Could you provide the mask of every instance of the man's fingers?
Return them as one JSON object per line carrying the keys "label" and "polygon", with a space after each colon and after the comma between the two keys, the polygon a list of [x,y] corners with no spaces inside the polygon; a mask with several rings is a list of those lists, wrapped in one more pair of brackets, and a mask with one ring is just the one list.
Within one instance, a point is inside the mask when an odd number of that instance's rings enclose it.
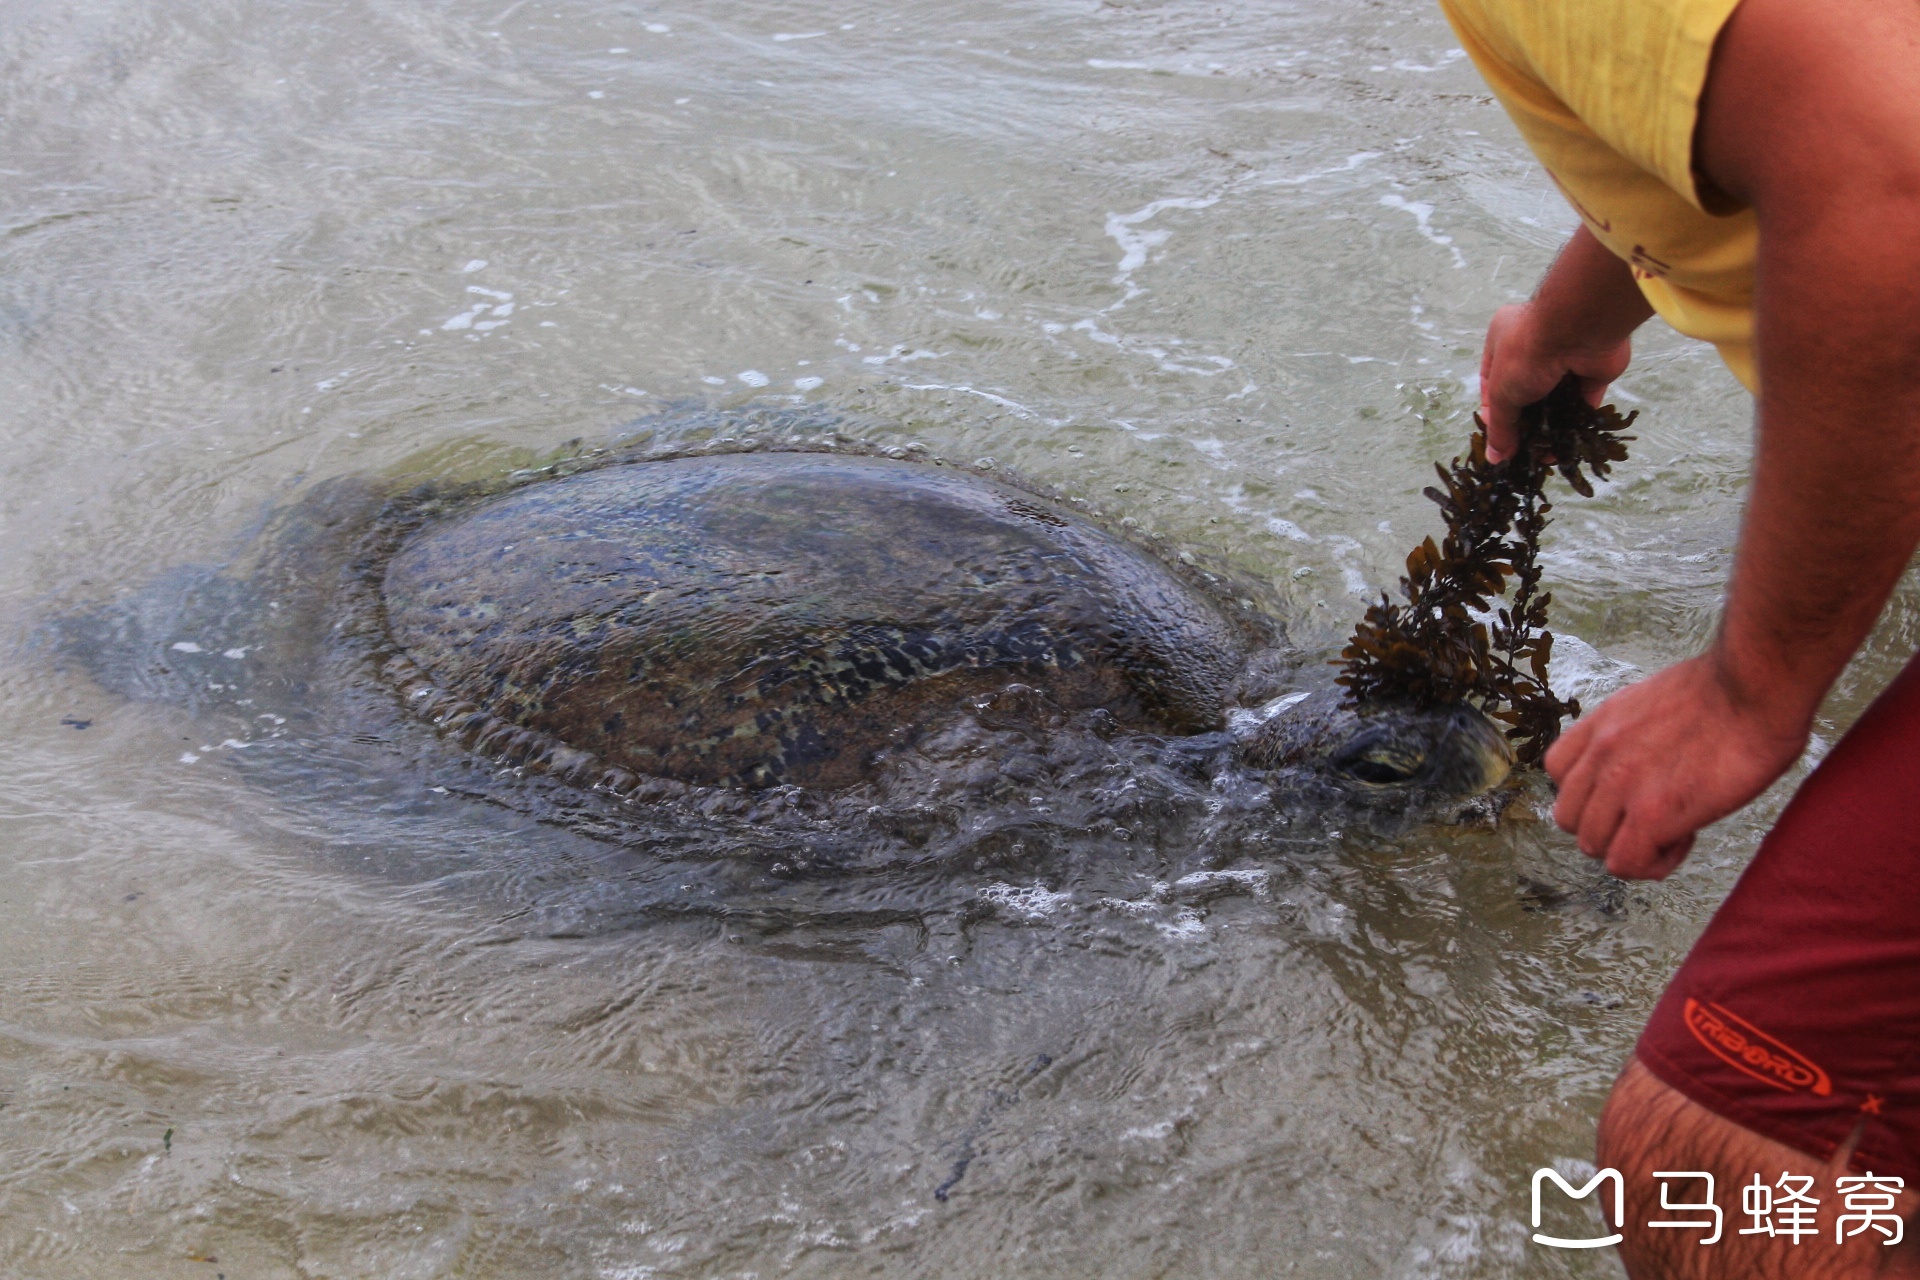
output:
{"label": "man's fingers", "polygon": [[1581,392],[1583,397],[1590,406],[1596,408],[1600,407],[1610,386],[1610,380],[1588,377],[1581,377]]}
{"label": "man's fingers", "polygon": [[1487,456],[1489,461],[1497,463],[1505,461],[1519,446],[1518,408],[1505,405],[1498,396],[1488,397],[1483,417],[1487,424]]}
{"label": "man's fingers", "polygon": [[1594,779],[1578,819],[1576,830],[1580,850],[1591,858],[1607,858],[1626,819],[1625,800],[1632,792],[1633,783],[1621,766],[1615,765],[1609,768],[1591,770]]}
{"label": "man's fingers", "polygon": [[1676,835],[1671,828],[1678,824],[1672,819],[1653,822],[1633,812],[1621,823],[1606,852],[1606,867],[1610,873],[1620,878],[1662,880],[1675,869],[1691,850],[1695,838],[1692,832]]}
{"label": "man's fingers", "polygon": [[1576,760],[1563,778],[1557,778],[1559,793],[1553,811],[1554,820],[1562,830],[1576,834],[1580,831],[1585,809],[1592,794],[1597,770],[1597,763],[1590,752]]}
{"label": "man's fingers", "polygon": [[1684,861],[1694,846],[1696,836],[1689,834],[1683,838],[1661,846],[1655,853],[1655,873],[1649,878],[1664,879]]}
{"label": "man's fingers", "polygon": [[[1590,718],[1576,722],[1549,750],[1544,762],[1556,786],[1557,797],[1553,813],[1556,824],[1566,831],[1575,832],[1592,786],[1594,761],[1591,756],[1595,720]],[[1603,714],[1596,709],[1595,717]]]}

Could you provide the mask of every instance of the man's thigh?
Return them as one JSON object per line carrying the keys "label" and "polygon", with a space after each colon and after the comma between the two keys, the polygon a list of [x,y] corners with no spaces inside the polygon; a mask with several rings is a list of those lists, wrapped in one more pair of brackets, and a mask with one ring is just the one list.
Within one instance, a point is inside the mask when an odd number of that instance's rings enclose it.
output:
{"label": "man's thigh", "polygon": [[[1598,1164],[1620,1170],[1627,1190],[1627,1216],[1620,1251],[1632,1280],[1689,1280],[1725,1277],[1758,1280],[1816,1277],[1920,1277],[1920,1242],[1913,1237],[1920,1197],[1912,1188],[1898,1193],[1893,1212],[1906,1221],[1902,1242],[1891,1247],[1877,1228],[1835,1240],[1837,1218],[1846,1211],[1834,1179],[1849,1176],[1850,1143],[1825,1162],[1753,1132],[1708,1110],[1658,1079],[1635,1058],[1618,1079],[1600,1121]],[[1740,1234],[1754,1220],[1741,1214],[1740,1189],[1758,1174],[1765,1185],[1785,1174],[1814,1176],[1808,1192],[1819,1199],[1818,1233],[1795,1242],[1780,1235]],[[1660,1172],[1697,1171],[1713,1174],[1716,1197],[1726,1215],[1721,1239],[1710,1245],[1701,1244],[1701,1232],[1648,1228],[1647,1223],[1677,1216],[1660,1206]],[[1698,1194],[1700,1183],[1672,1182],[1676,1203]]]}

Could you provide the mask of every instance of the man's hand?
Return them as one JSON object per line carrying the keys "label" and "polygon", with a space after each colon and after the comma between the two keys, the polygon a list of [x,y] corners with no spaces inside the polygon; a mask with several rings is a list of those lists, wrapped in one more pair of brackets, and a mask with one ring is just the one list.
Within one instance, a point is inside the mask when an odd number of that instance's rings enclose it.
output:
{"label": "man's hand", "polygon": [[1696,830],[1745,806],[1797,760],[1808,739],[1808,713],[1772,698],[1751,696],[1733,686],[1712,652],[1670,667],[1611,696],[1573,726],[1551,747],[1544,761],[1560,792],[1553,816],[1559,826],[1577,835],[1582,852],[1604,861],[1610,874],[1635,879],[1663,879],[1688,855]]}
{"label": "man's hand", "polygon": [[1490,322],[1480,365],[1481,416],[1488,426],[1488,457],[1501,462],[1519,447],[1518,416],[1520,409],[1545,397],[1569,372],[1579,376],[1588,402],[1598,406],[1608,385],[1624,371],[1630,359],[1630,333],[1653,314],[1626,266],[1582,227],[1568,242],[1529,303],[1500,307]]}

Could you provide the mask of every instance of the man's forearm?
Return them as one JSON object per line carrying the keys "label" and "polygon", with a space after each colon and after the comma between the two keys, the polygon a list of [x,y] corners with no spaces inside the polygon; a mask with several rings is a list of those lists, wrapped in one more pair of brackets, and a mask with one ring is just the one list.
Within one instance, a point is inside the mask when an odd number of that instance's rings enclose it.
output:
{"label": "man's forearm", "polygon": [[1782,717],[1810,718],[1825,692],[1867,634],[1920,540],[1920,315],[1907,282],[1920,278],[1920,245],[1888,260],[1885,221],[1854,215],[1834,218],[1833,224],[1763,240],[1758,351],[1762,385],[1752,486],[1715,655],[1732,689],[1754,700],[1775,702]]}
{"label": "man's forearm", "polygon": [[1557,350],[1613,348],[1625,340],[1654,313],[1633,277],[1630,266],[1601,244],[1583,223],[1577,228],[1538,285],[1533,299],[1542,341]]}

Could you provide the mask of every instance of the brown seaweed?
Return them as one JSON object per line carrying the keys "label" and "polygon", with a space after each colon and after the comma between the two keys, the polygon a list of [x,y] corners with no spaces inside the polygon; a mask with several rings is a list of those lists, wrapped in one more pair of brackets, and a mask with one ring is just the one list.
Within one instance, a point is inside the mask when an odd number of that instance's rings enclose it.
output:
{"label": "brown seaweed", "polygon": [[[1467,457],[1436,468],[1443,488],[1423,492],[1441,508],[1447,531],[1441,544],[1428,537],[1409,554],[1400,587],[1403,603],[1385,595],[1367,610],[1337,664],[1345,668],[1338,679],[1353,701],[1401,703],[1423,708],[1453,702],[1471,702],[1503,725],[1521,763],[1536,763],[1559,734],[1563,719],[1581,714],[1577,699],[1559,700],[1546,679],[1554,638],[1546,626],[1551,594],[1540,590],[1539,541],[1552,508],[1542,494],[1547,475],[1555,470],[1583,497],[1594,493],[1589,475],[1603,479],[1627,455],[1625,430],[1638,415],[1588,406],[1571,374],[1547,398],[1522,411],[1520,451],[1503,463],[1490,463],[1485,454],[1485,424],[1477,415]],[[1488,617],[1494,603],[1506,594],[1509,578],[1515,586],[1512,600]]]}

